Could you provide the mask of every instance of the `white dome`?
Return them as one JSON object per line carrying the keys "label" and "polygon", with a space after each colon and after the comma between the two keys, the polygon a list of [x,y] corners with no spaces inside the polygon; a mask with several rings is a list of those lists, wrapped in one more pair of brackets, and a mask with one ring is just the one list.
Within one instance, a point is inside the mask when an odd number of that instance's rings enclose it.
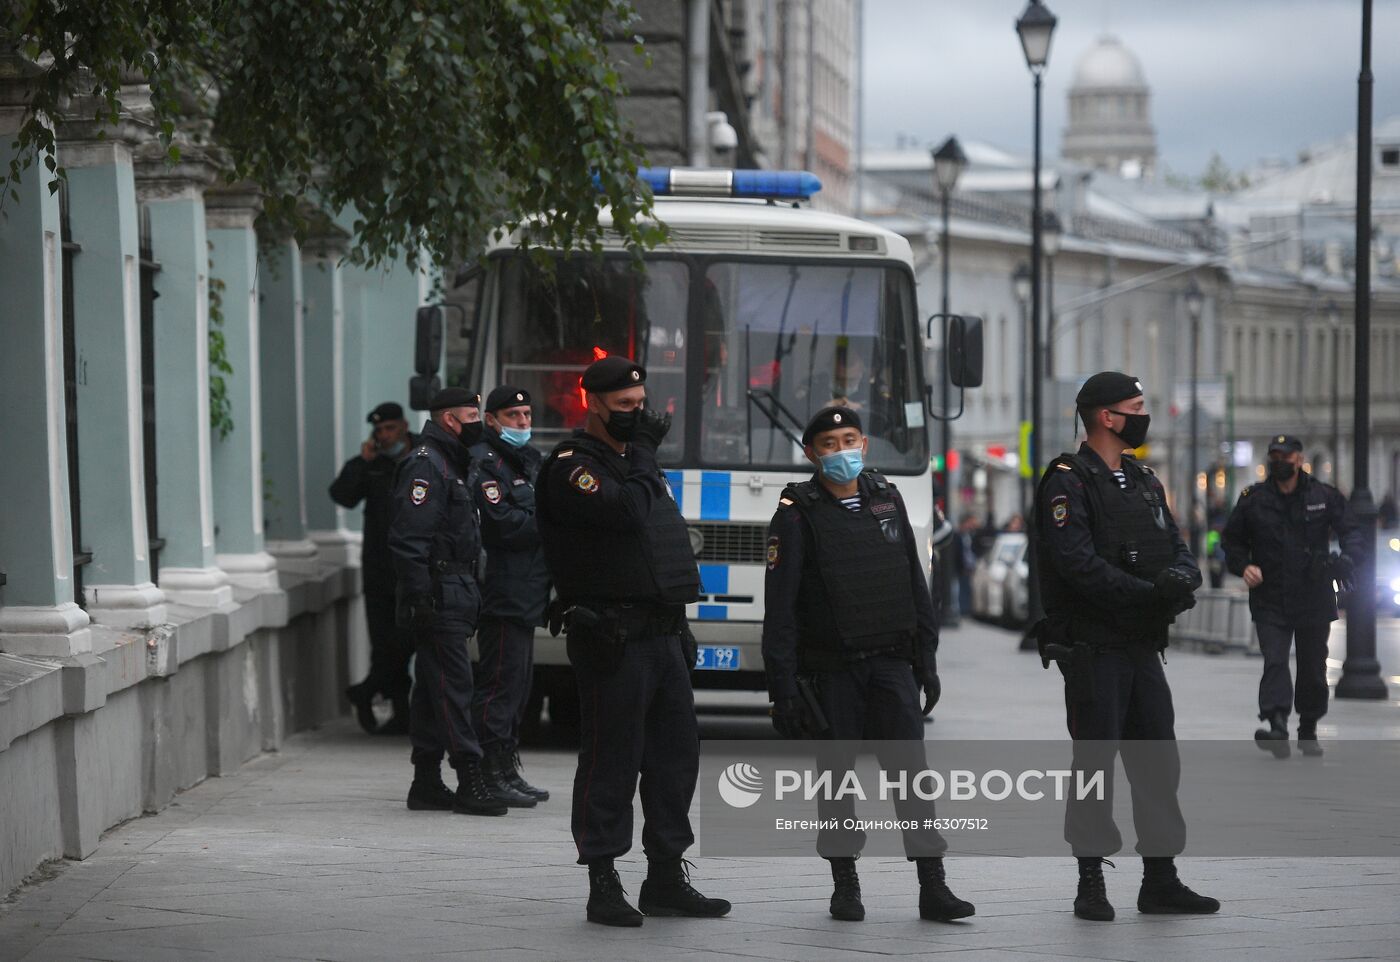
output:
{"label": "white dome", "polygon": [[1116,89],[1132,88],[1145,90],[1147,85],[1141,66],[1135,55],[1130,51],[1113,35],[1103,35],[1078,61],[1071,90],[1076,92],[1086,90],[1111,88]]}

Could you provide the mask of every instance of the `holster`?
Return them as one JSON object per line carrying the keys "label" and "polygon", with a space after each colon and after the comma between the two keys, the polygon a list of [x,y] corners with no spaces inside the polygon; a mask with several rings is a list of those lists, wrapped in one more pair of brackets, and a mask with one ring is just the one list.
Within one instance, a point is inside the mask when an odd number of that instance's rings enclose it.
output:
{"label": "holster", "polygon": [[1077,644],[1069,637],[1066,624],[1060,619],[1046,616],[1032,628],[1043,667],[1047,669],[1052,661],[1056,663],[1065,681],[1067,697],[1071,704],[1085,705],[1093,702],[1093,662],[1096,655],[1095,648],[1087,644]]}
{"label": "holster", "polygon": [[563,620],[567,654],[572,665],[600,674],[613,674],[620,666],[627,639],[627,631],[619,622],[614,608],[591,608],[581,605],[572,605],[563,612]]}
{"label": "holster", "polygon": [[799,675],[796,680],[799,697],[805,709],[803,723],[809,737],[823,739],[830,736],[830,725],[822,708],[815,679],[807,676]]}

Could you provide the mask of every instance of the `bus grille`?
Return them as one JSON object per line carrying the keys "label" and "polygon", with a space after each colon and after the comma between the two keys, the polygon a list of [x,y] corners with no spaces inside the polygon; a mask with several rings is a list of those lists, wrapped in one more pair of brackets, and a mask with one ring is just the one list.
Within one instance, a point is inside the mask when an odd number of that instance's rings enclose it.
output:
{"label": "bus grille", "polygon": [[761,523],[711,522],[692,522],[690,526],[704,534],[704,544],[697,558],[699,563],[723,563],[766,564],[767,525]]}

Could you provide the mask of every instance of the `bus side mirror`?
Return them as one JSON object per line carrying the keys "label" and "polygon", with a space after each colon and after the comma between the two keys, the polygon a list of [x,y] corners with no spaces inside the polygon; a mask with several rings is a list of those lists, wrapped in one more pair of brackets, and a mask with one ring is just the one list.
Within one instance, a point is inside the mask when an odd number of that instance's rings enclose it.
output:
{"label": "bus side mirror", "polygon": [[948,319],[947,342],[948,376],[952,385],[964,388],[981,387],[983,380],[983,324],[981,318],[954,315]]}
{"label": "bus side mirror", "polygon": [[436,375],[441,365],[444,336],[445,311],[442,305],[419,307],[416,313],[416,325],[414,362],[415,372],[419,375],[430,378]]}
{"label": "bus side mirror", "polygon": [[428,410],[433,397],[441,388],[441,383],[437,375],[415,375],[410,380],[410,406],[413,410],[424,411]]}

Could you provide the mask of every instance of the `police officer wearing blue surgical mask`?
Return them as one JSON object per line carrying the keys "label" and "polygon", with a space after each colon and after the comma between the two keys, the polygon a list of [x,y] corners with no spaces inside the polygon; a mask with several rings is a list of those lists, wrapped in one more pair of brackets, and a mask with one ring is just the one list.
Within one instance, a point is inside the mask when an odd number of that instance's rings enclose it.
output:
{"label": "police officer wearing blue surgical mask", "polygon": [[[879,739],[881,747],[922,768],[923,719],[938,701],[941,690],[936,663],[939,624],[928,580],[904,502],[893,484],[864,465],[867,443],[858,414],[846,406],[829,406],[817,412],[802,434],[804,453],[817,469],[812,479],[786,487],[769,528],[762,646],[775,730],[784,737],[847,741]],[[918,869],[920,918],[948,922],[975,914],[974,905],[956,897],[945,884],[942,837],[918,831],[905,834],[905,850]],[[855,864],[863,839],[861,832],[821,832],[817,841],[818,853],[830,861],[834,884],[829,910],[834,919],[862,921],[864,910]],[[819,805],[822,821],[854,814]],[[918,746],[907,754],[901,745]]]}
{"label": "police officer wearing blue surgical mask", "polygon": [[470,449],[476,471],[472,493],[480,513],[482,540],[487,556],[482,585],[482,608],[477,634],[479,661],[472,706],[474,726],[483,751],[483,773],[489,788],[498,800],[512,807],[530,807],[549,798],[549,793],[524,781],[518,754],[519,732],[531,686],[535,627],[542,624],[551,585],[535,516],[535,484],[543,457],[531,444],[532,412],[529,391],[513,385],[500,385],[489,393],[483,413],[485,425],[482,440]]}

